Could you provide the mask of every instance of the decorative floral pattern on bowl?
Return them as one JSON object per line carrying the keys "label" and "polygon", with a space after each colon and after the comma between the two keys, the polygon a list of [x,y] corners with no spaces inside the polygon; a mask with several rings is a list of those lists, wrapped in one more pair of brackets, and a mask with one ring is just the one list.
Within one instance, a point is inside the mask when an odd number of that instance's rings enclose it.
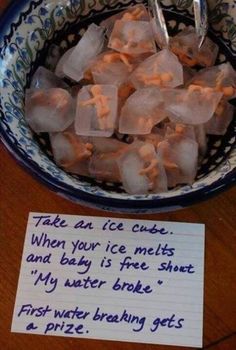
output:
{"label": "decorative floral pattern on bowl", "polygon": [[[0,55],[0,84],[1,88],[0,103],[1,122],[0,127],[2,140],[11,153],[35,176],[53,190],[69,199],[92,206],[108,210],[125,211],[139,213],[147,213],[177,209],[207,198],[218,191],[233,183],[236,178],[236,152],[235,148],[236,132],[236,117],[231,124],[227,133],[223,138],[211,137],[209,144],[209,151],[199,172],[196,182],[191,186],[183,186],[163,194],[143,196],[133,196],[126,194],[120,186],[96,181],[68,174],[56,166],[53,161],[48,140],[44,135],[33,135],[24,118],[24,92],[36,67],[44,62],[50,45],[55,42],[64,51],[76,43],[90,23],[94,21],[98,23],[106,17],[124,7],[140,2],[127,0],[120,1],[92,0],[87,1],[71,0],[37,0],[33,1],[25,0],[19,0],[12,5],[2,19],[1,24]],[[220,51],[218,62],[222,62],[226,59],[235,64],[236,48],[236,28],[230,13],[235,16],[235,8],[232,1],[219,1],[209,1],[211,12],[210,19],[216,31],[209,34],[219,45]],[[192,24],[191,0],[162,1],[171,35],[184,27]]]}

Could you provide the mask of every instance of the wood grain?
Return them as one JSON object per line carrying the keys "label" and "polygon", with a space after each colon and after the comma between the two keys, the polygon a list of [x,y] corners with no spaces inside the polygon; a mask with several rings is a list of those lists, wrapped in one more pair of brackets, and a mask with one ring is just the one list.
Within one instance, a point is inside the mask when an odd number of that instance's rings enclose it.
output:
{"label": "wood grain", "polygon": [[[1,144],[0,149],[1,168],[0,177],[1,188],[0,217],[0,271],[1,275],[0,292],[0,341],[1,349],[18,350],[24,350],[28,348],[49,350],[54,349],[62,350],[91,349],[111,349],[118,350],[122,349],[133,350],[145,349],[149,350],[156,349],[176,350],[178,347],[158,346],[115,342],[74,339],[55,337],[35,336],[11,333],[10,330],[20,265],[28,214],[30,211],[81,215],[104,216],[110,216],[119,217],[120,215],[108,213],[84,207],[70,202],[51,192],[22,169]],[[164,220],[186,222],[206,223],[205,283],[204,320],[204,346],[216,343],[210,349],[235,350],[227,344],[233,344],[236,339],[223,340],[236,331],[236,306],[235,302],[236,292],[235,276],[236,270],[236,236],[235,227],[236,189],[234,188],[206,202],[187,209],[170,213],[151,215],[139,215],[138,219]],[[138,218],[133,215],[121,215],[128,218]],[[220,342],[222,338],[222,349]]]}

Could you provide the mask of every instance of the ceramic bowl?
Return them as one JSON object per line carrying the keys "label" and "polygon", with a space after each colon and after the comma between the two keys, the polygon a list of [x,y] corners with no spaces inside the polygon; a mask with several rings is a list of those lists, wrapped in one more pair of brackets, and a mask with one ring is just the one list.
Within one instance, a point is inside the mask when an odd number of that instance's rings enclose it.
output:
{"label": "ceramic bowl", "polygon": [[[66,173],[55,164],[52,157],[49,141],[46,135],[35,135],[29,128],[24,117],[24,99],[25,89],[29,84],[32,75],[38,66],[45,63],[51,43],[58,44],[63,52],[77,43],[87,26],[93,22],[97,23],[127,6],[132,5],[138,2],[125,0],[121,1],[90,0],[86,1],[70,0],[16,0],[1,19],[0,28],[0,83],[1,88],[0,103],[1,123],[0,128],[2,141],[8,149],[14,156],[28,171],[52,190],[69,199],[79,203],[111,211],[142,213],[148,213],[173,210],[204,200],[233,184],[236,178],[236,152],[235,148],[236,122],[235,117],[224,137],[213,137],[209,138],[208,152],[198,173],[196,180],[192,186],[183,186],[162,194],[156,194],[132,196],[125,193],[121,186],[108,183],[104,183]],[[235,24],[230,14],[230,5],[224,9],[226,13],[221,13],[222,7],[217,6],[219,2],[212,1],[210,20],[223,29],[222,33],[215,28],[210,30],[209,35],[219,46],[220,52],[217,63],[228,61],[236,67],[236,35]],[[192,1],[167,1],[162,1],[171,36],[186,26],[193,24],[192,14],[189,6]]]}

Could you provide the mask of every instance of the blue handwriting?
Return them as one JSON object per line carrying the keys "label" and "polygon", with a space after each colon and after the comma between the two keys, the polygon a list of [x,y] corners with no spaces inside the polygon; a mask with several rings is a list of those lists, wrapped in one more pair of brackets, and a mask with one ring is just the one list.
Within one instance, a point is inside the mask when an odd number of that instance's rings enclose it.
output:
{"label": "blue handwriting", "polygon": [[143,286],[142,282],[139,279],[138,281],[133,283],[129,282],[122,282],[119,276],[113,285],[112,288],[114,291],[124,291],[131,292],[134,294],[147,294],[152,293],[152,288],[148,285]]}
{"label": "blue handwriting", "polygon": [[61,219],[59,215],[54,216],[50,215],[42,215],[38,216],[33,216],[33,219],[36,220],[35,227],[37,227],[40,225],[47,226],[51,226],[57,228],[63,228],[68,227],[68,225],[64,219]]}
{"label": "blue handwriting", "polygon": [[173,264],[171,260],[167,261],[169,262],[162,262],[158,268],[158,271],[165,271],[170,273],[173,272],[178,272],[191,274],[195,273],[194,267],[191,263],[186,265],[181,265]]}

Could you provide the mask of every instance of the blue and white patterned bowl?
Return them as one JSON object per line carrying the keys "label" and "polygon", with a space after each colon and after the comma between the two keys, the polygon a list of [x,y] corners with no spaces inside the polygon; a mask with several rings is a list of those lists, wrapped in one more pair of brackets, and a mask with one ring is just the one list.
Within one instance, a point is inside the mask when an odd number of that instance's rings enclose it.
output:
{"label": "blue and white patterned bowl", "polygon": [[[37,178],[57,193],[76,202],[108,210],[123,212],[146,213],[165,211],[181,208],[205,199],[234,183],[236,178],[236,151],[235,147],[236,131],[236,117],[232,122],[226,135],[222,138],[214,137],[209,140],[209,150],[193,186],[183,186],[163,194],[140,196],[132,196],[125,193],[119,185],[101,183],[85,178],[75,176],[66,173],[55,165],[52,158],[47,137],[34,135],[29,128],[24,117],[24,92],[30,81],[32,75],[39,64],[44,64],[45,57],[49,47],[53,43],[59,44],[64,51],[77,42],[87,26],[92,22],[98,23],[107,16],[127,6],[142,1],[92,0],[85,1],[73,0],[16,0],[2,18],[0,24],[1,31],[0,44],[0,84],[1,88],[0,103],[1,122],[0,127],[2,141],[19,162]],[[210,32],[210,36],[220,46],[220,54],[217,63],[229,60],[235,67],[236,61],[236,32],[235,25],[229,13],[219,19],[229,19],[224,24],[223,35],[215,30]],[[188,10],[189,1],[176,1],[180,7],[175,6],[172,1],[168,0],[163,2],[170,31],[172,35],[187,25],[193,24],[191,11]],[[218,0],[212,10],[212,16],[217,24],[217,13],[219,16]]]}

